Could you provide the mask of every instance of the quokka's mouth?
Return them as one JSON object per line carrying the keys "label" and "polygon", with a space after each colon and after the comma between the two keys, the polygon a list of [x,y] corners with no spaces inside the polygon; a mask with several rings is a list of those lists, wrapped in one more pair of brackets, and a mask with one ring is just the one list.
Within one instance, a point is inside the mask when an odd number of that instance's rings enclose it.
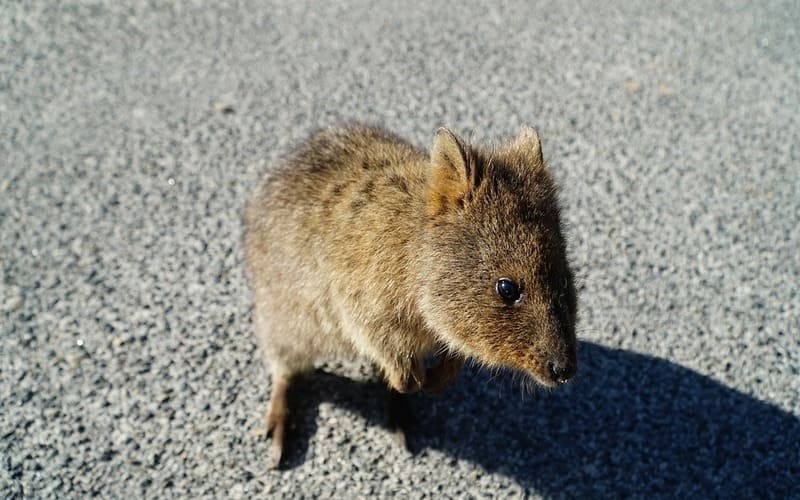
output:
{"label": "quokka's mouth", "polygon": [[534,367],[525,370],[537,384],[549,388],[556,388],[568,384],[573,378],[576,372],[576,363],[562,362],[553,358],[537,362]]}

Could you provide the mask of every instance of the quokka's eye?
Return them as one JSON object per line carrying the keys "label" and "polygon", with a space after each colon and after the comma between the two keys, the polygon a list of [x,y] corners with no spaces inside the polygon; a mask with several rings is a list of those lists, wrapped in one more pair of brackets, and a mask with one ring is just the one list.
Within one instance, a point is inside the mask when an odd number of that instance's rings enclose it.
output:
{"label": "quokka's eye", "polygon": [[495,285],[495,290],[499,298],[507,305],[513,305],[519,302],[522,297],[522,289],[516,282],[508,278],[499,278]]}

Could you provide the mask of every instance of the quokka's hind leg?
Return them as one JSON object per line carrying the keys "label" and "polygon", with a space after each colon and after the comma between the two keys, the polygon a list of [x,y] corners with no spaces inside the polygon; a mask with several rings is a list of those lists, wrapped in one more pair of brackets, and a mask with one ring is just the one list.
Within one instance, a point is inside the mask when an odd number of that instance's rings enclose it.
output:
{"label": "quokka's hind leg", "polygon": [[287,421],[289,417],[289,412],[287,395],[290,384],[290,377],[283,375],[277,375],[273,374],[273,386],[267,412],[264,421],[264,427],[253,431],[253,435],[260,436],[264,435],[271,437],[272,441],[270,461],[270,468],[275,469],[279,468],[284,449]]}
{"label": "quokka's hind leg", "polygon": [[298,343],[302,344],[302,332],[289,332],[280,329],[285,325],[291,324],[289,318],[283,318],[268,308],[258,306],[268,303],[257,296],[254,317],[255,334],[268,369],[271,375],[272,388],[267,410],[262,428],[253,431],[253,435],[271,437],[272,441],[270,453],[270,468],[275,469],[280,467],[287,435],[287,426],[291,418],[288,395],[295,378],[313,368],[313,357],[311,353],[298,351]]}

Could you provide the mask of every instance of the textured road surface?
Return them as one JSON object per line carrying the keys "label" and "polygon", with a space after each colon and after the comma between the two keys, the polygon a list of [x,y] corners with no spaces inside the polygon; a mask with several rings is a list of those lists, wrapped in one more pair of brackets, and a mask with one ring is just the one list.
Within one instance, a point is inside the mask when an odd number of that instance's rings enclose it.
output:
{"label": "textured road surface", "polygon": [[[675,496],[800,497],[800,4],[796,1],[736,2],[580,2],[436,2],[201,2],[0,2],[0,497],[313,497],[528,497]],[[272,160],[313,129],[351,119],[381,123],[427,148],[436,127],[446,124],[476,140],[496,140],[515,133],[523,122],[539,127],[547,157],[561,184],[581,293],[581,365],[578,380],[562,390],[523,395],[515,378],[469,369],[442,398],[414,397],[416,424],[411,453],[399,449],[385,426],[383,391],[367,365],[331,365],[295,391],[296,422],[285,472],[267,471],[268,441],[248,434],[261,424],[270,384],[255,347],[239,243],[241,207]]]}

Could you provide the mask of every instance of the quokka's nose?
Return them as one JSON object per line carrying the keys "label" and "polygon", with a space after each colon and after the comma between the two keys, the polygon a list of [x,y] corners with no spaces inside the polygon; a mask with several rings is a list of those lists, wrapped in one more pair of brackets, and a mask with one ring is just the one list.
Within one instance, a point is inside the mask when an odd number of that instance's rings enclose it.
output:
{"label": "quokka's nose", "polygon": [[576,371],[576,364],[556,358],[552,358],[548,360],[547,365],[550,377],[555,382],[561,384],[565,383],[573,377]]}

